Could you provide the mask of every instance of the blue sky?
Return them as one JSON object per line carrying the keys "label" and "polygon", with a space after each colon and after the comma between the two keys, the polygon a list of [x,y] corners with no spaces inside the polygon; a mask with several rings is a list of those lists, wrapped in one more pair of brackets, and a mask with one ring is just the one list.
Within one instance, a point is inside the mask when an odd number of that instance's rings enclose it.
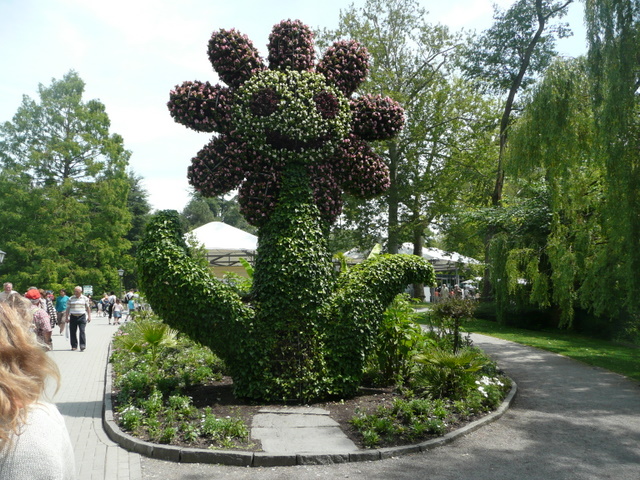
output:
{"label": "blue sky", "polygon": [[[70,70],[76,70],[86,83],[85,100],[97,98],[104,103],[111,120],[111,131],[123,136],[126,148],[132,151],[130,168],[143,177],[152,208],[182,210],[188,199],[186,173],[190,160],[209,139],[209,134],[193,132],[173,122],[165,106],[171,89],[186,80],[217,81],[206,55],[207,42],[213,30],[235,28],[246,34],[263,55],[271,27],[283,19],[299,19],[312,27],[335,28],[341,10],[351,3],[337,0],[314,2],[298,0],[180,0],[0,0],[0,56],[2,67],[0,78],[0,122],[11,120],[25,94],[36,100],[38,84],[50,85],[52,78],[59,79]],[[428,22],[446,24],[453,30],[465,29],[481,31],[492,24],[493,2],[506,9],[514,0],[420,0],[420,4],[429,12]],[[576,35],[559,45],[560,54],[575,56],[585,52],[582,2],[571,6],[568,22]],[[354,0],[356,6],[364,5],[364,0]]]}

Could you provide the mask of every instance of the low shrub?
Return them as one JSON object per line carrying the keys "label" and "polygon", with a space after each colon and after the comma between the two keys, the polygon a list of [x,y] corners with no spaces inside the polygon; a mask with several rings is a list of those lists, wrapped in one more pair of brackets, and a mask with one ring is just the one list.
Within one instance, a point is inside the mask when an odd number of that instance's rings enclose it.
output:
{"label": "low shrub", "polygon": [[416,367],[410,386],[416,391],[435,398],[448,398],[454,400],[464,399],[470,391],[475,388],[476,373],[489,363],[488,358],[479,350],[472,348],[466,348],[455,353],[439,348],[434,348],[415,357]]}
{"label": "low shrub", "polygon": [[369,448],[415,442],[443,435],[453,426],[498,407],[511,387],[511,382],[503,377],[476,376],[472,386],[467,389],[465,396],[457,400],[446,398],[434,398],[428,395],[409,398],[396,398],[391,407],[379,407],[373,412],[358,412],[350,422],[360,434],[364,445]]}
{"label": "low shrub", "polygon": [[111,360],[114,377],[116,419],[122,429],[149,441],[168,444],[178,442],[200,446],[204,441],[209,447],[232,448],[246,445],[249,439],[248,428],[239,418],[218,419],[208,410],[199,411],[192,403],[192,399],[183,393],[186,389],[221,379],[226,370],[224,363],[208,349],[164,327],[159,319],[147,315],[138,326],[138,320],[124,325],[114,338]]}
{"label": "low shrub", "polygon": [[205,408],[205,414],[202,421],[201,434],[214,440],[221,441],[232,438],[247,440],[249,437],[249,431],[247,427],[240,419],[234,418],[218,418]]}

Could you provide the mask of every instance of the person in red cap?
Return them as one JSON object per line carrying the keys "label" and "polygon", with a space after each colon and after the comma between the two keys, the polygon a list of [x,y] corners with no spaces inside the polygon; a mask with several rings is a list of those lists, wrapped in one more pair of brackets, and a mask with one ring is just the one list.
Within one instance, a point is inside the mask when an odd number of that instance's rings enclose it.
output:
{"label": "person in red cap", "polygon": [[31,312],[33,315],[33,322],[35,330],[39,343],[41,343],[45,349],[52,350],[52,332],[50,316],[44,309],[44,307],[40,293],[36,287],[30,287],[24,297],[31,301]]}

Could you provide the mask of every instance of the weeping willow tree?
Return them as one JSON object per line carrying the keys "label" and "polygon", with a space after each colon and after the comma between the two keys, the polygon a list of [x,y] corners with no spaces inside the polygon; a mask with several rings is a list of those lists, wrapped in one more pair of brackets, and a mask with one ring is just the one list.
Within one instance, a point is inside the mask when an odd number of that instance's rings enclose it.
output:
{"label": "weeping willow tree", "polygon": [[[587,59],[555,61],[535,91],[521,120],[512,133],[508,168],[519,180],[520,184],[539,185],[545,193],[549,222],[535,241],[524,235],[504,235],[496,237],[493,247],[501,260],[494,267],[494,284],[497,288],[496,298],[501,309],[519,299],[541,307],[551,306],[559,313],[559,326],[572,327],[576,308],[587,310],[617,329],[624,326],[627,335],[637,335],[640,323],[638,298],[640,262],[639,146],[638,101],[640,45],[638,24],[640,7],[634,2],[620,0],[586,1],[590,51]],[[532,210],[521,209],[520,216],[516,208],[511,217],[530,225],[534,224]],[[515,202],[521,207],[534,198],[530,196]]]}
{"label": "weeping willow tree", "polygon": [[606,214],[603,226],[607,239],[607,247],[598,263],[607,268],[603,271],[609,290],[615,288],[617,292],[616,314],[627,317],[630,328],[638,328],[640,308],[638,293],[640,289],[640,167],[640,136],[638,90],[640,83],[640,4],[635,0],[586,0],[586,13],[589,48],[588,60],[593,84],[595,127],[597,137],[596,154],[602,158],[605,168],[604,206]]}
{"label": "weeping willow tree", "polygon": [[[606,242],[600,226],[603,165],[601,160],[593,155],[594,135],[592,104],[590,94],[590,81],[584,59],[572,60],[557,60],[548,70],[543,81],[537,86],[524,115],[513,133],[509,153],[508,172],[519,179],[517,208],[511,208],[511,217],[517,218],[524,226],[514,235],[497,235],[493,242],[494,258],[503,259],[496,264],[493,273],[499,310],[504,310],[504,305],[519,294],[522,300],[541,307],[554,306],[559,314],[559,326],[571,326],[576,304],[580,298],[589,299],[589,282],[582,281],[596,273],[591,270]],[[523,234],[528,229],[538,235]]]}

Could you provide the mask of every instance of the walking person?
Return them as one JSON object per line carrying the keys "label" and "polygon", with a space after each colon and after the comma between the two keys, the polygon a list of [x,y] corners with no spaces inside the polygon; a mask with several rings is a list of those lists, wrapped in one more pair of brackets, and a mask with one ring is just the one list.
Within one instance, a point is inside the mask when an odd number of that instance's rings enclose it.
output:
{"label": "walking person", "polygon": [[106,313],[107,294],[105,293],[104,293],[102,298],[97,302],[98,310],[98,314],[97,312],[98,317],[103,317],[107,314]]}
{"label": "walking person", "polygon": [[58,296],[55,301],[55,305],[57,321],[60,330],[59,331],[60,335],[62,335],[65,329],[66,322],[65,319],[65,314],[69,297],[66,293],[66,289],[61,289]]}
{"label": "walking person", "polygon": [[113,290],[107,298],[107,305],[108,319],[108,323],[111,324],[111,322],[113,314],[113,306],[115,305],[117,296],[116,298],[114,291],[113,293]]}
{"label": "walking person", "polygon": [[441,301],[447,301],[450,297],[450,293],[448,288],[446,284],[443,283],[441,287],[441,292],[440,297],[441,295]]}
{"label": "walking person", "polygon": [[44,349],[49,350],[53,350],[52,341],[52,330],[50,317],[46,310],[46,306],[37,287],[30,287],[26,293],[25,298],[31,301],[31,305],[30,312],[36,336]]}
{"label": "walking person", "polygon": [[133,320],[134,318],[136,305],[135,304],[135,296],[133,293],[128,300],[127,305],[127,315],[124,319],[125,323],[128,320]]}
{"label": "walking person", "polygon": [[91,307],[90,300],[82,294],[82,287],[76,286],[74,289],[74,295],[69,298],[66,313],[66,320],[69,324],[70,339],[72,351],[76,351],[79,344],[80,351],[84,351],[86,347],[86,336],[85,329],[87,323],[91,322]]}
{"label": "walking person", "polygon": [[38,289],[41,296],[41,300],[42,308],[49,314],[52,331],[56,324],[57,317],[54,304],[48,292],[43,289]]}
{"label": "walking person", "polygon": [[119,325],[122,317],[123,307],[121,300],[118,298],[113,306],[113,311],[114,325]]}

